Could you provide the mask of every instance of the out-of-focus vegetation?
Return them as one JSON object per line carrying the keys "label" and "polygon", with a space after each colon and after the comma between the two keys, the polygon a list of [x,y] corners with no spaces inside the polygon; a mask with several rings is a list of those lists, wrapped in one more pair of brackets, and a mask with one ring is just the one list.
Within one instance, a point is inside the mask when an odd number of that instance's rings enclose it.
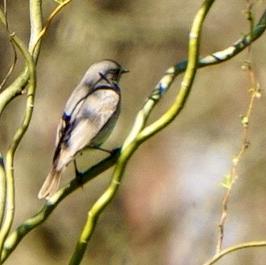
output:
{"label": "out-of-focus vegetation", "polygon": [[[247,72],[241,70],[241,66],[248,56],[245,51],[231,61],[199,71],[189,100],[183,112],[173,124],[142,146],[131,159],[118,195],[101,217],[88,249],[84,264],[151,265],[201,264],[215,252],[217,237],[217,225],[219,221],[224,190],[221,184],[231,165],[232,158],[239,148],[241,131],[240,116],[247,110],[249,81]],[[57,124],[66,100],[74,87],[91,63],[104,58],[112,58],[129,68],[131,72],[121,81],[123,102],[119,123],[104,147],[113,148],[120,145],[129,131],[136,113],[166,69],[187,56],[188,34],[193,17],[199,5],[199,1],[149,0],[106,1],[100,0],[86,1],[74,0],[53,22],[43,42],[37,70],[38,84],[36,103],[32,122],[16,156],[16,217],[14,227],[33,214],[43,203],[37,200],[37,193],[50,167]],[[250,146],[240,164],[239,177],[233,191],[229,206],[229,216],[225,228],[225,245],[266,238],[266,225],[265,209],[266,201],[265,154],[266,145],[265,100],[264,95],[256,103],[250,122]],[[56,210],[43,225],[27,236],[5,264],[12,264],[67,264],[85,219],[88,208],[104,189],[110,179],[110,170],[67,198]],[[216,1],[205,23],[201,48],[202,56],[227,47],[250,29],[243,12],[246,6],[246,1]],[[5,151],[20,120],[24,104],[24,98],[18,98],[9,105],[0,120],[0,148]],[[28,8],[24,1],[9,1],[8,8],[10,29],[26,40],[29,33]],[[264,265],[266,260],[265,249],[253,249],[236,253],[223,259],[219,264],[233,264]],[[263,92],[266,82],[266,54],[265,37],[261,37],[252,47],[252,59],[257,77]],[[0,80],[4,77],[10,63],[11,51],[3,26],[0,30]],[[79,166],[85,169],[106,155],[96,151],[87,151],[78,160]],[[179,84],[177,80],[153,114],[154,119],[171,104]],[[265,7],[265,1],[259,1],[255,8],[255,14],[258,19]],[[53,1],[44,1],[45,16],[53,5]],[[73,174],[73,169],[70,165],[64,179],[66,183]],[[22,65],[18,65],[13,76],[22,69]]]}

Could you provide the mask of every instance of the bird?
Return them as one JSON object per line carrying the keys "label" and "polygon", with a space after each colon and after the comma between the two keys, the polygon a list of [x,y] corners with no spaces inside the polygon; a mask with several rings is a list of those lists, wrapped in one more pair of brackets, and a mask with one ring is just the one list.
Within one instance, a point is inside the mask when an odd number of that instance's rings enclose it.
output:
{"label": "bird", "polygon": [[121,91],[119,86],[119,82],[122,74],[130,72],[115,61],[110,59],[105,59],[91,65],[88,69],[78,85],[74,89],[66,103],[63,113],[57,128],[54,156],[53,156],[51,169],[42,186],[38,194],[39,199],[48,199],[58,190],[62,174],[64,170],[70,162],[74,161],[78,154],[85,149],[90,148],[100,149],[101,144],[106,140],[114,128],[120,112],[121,98]]}

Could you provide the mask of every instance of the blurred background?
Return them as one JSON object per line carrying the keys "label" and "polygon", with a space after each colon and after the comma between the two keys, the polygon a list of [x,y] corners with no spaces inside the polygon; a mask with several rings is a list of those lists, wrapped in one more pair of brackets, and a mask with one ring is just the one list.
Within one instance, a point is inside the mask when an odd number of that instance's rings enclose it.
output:
{"label": "blurred background", "polygon": [[[184,265],[201,264],[214,254],[217,241],[217,225],[220,219],[224,189],[221,183],[230,169],[232,159],[239,149],[241,130],[240,116],[247,111],[249,82],[247,72],[241,70],[241,66],[248,57],[246,50],[232,60],[222,64],[202,69],[198,72],[191,95],[184,110],[172,124],[140,147],[129,162],[118,194],[101,216],[92,239],[89,244],[83,264],[99,265]],[[195,0],[166,1],[160,0],[93,0],[89,1],[75,0],[63,10],[53,23],[43,41],[37,69],[38,85],[34,115],[29,129],[16,155],[15,175],[16,181],[16,212],[14,228],[42,207],[43,201],[37,200],[37,193],[51,165],[56,128],[67,98],[90,64],[104,58],[117,60],[131,72],[122,79],[122,112],[117,126],[112,135],[103,147],[111,149],[121,145],[129,132],[137,112],[167,68],[187,57],[188,35],[192,21],[201,1]],[[266,203],[265,152],[266,148],[265,95],[256,101],[250,124],[250,146],[240,163],[239,176],[233,190],[229,205],[229,215],[225,228],[224,246],[252,240],[266,240]],[[109,183],[112,173],[111,169],[72,194],[60,204],[47,221],[27,236],[7,261],[7,265],[17,264],[25,265],[67,264],[86,218],[87,211]],[[209,14],[204,27],[201,49],[201,56],[226,48],[248,31],[249,26],[244,15],[246,0],[217,1]],[[25,98],[21,97],[13,101],[4,112],[0,121],[0,150],[5,153],[24,112]],[[27,42],[29,36],[28,5],[23,1],[9,1],[8,6],[10,29]],[[261,265],[266,263],[266,248],[241,251],[224,258],[216,264],[243,265]],[[266,81],[266,54],[265,35],[253,44],[253,61],[258,80],[264,93]],[[4,29],[0,26],[0,79],[2,80],[11,62],[11,50]],[[150,121],[154,120],[171,105],[181,81],[179,77],[154,111]],[[79,168],[86,169],[107,155],[97,151],[87,151],[78,160]],[[43,4],[45,19],[55,6],[54,2],[45,0]],[[254,10],[257,20],[265,8],[265,1],[258,1]],[[67,183],[73,176],[73,168],[71,164],[65,173],[63,183]],[[13,78],[24,66],[18,63]]]}

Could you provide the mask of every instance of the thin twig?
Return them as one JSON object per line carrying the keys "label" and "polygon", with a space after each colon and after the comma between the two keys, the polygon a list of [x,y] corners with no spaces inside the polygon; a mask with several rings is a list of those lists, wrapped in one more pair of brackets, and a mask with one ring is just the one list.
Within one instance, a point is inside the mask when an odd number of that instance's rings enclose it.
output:
{"label": "thin twig", "polygon": [[[241,140],[240,147],[238,153],[234,156],[232,160],[232,164],[229,172],[225,178],[223,185],[226,189],[222,203],[222,211],[218,226],[218,239],[216,247],[216,254],[221,252],[223,244],[225,224],[228,216],[228,206],[231,196],[233,186],[238,176],[238,171],[239,165],[245,152],[249,146],[250,142],[249,135],[249,126],[251,114],[254,109],[254,104],[255,98],[258,98],[260,94],[259,87],[257,83],[254,71],[251,64],[251,44],[248,48],[248,57],[249,59],[242,68],[246,69],[248,71],[248,75],[250,86],[249,90],[250,96],[247,108],[245,115],[241,119],[242,128],[241,135]],[[248,0],[246,13],[249,23],[250,33],[252,37],[254,24],[254,21],[252,11],[253,4]]]}
{"label": "thin twig", "polygon": [[[28,79],[27,81],[28,87],[26,105],[23,121],[17,130],[13,138],[6,155],[5,172],[6,184],[3,196],[3,201],[5,202],[4,209],[4,215],[2,225],[0,232],[0,253],[2,253],[2,249],[6,238],[8,235],[12,225],[14,219],[15,205],[15,193],[14,170],[14,159],[16,151],[30,123],[33,111],[35,92],[36,82],[35,69],[34,58],[29,52],[23,41],[21,41],[13,32],[10,37],[12,43],[21,53],[25,60],[26,68],[28,72]],[[41,12],[41,0],[30,0],[31,33],[31,38],[34,39],[36,34],[38,33],[38,29],[42,27],[41,24],[41,20],[38,16]],[[8,22],[7,20],[3,22],[5,23],[8,31]],[[3,98],[4,93],[10,89],[6,89],[1,95]],[[32,14],[34,12],[39,14]]]}
{"label": "thin twig", "polygon": [[[45,221],[60,202],[71,193],[78,189],[81,186],[73,180],[66,186],[61,189],[45,203],[42,209],[34,216],[26,220],[10,234],[5,242],[1,259],[3,263],[16,247],[21,240],[31,231]],[[221,51],[216,52],[205,57],[199,60],[198,67],[201,68],[218,64],[229,60],[237,55],[246,48],[253,42],[262,36],[266,28],[266,10],[257,25],[253,30],[252,38],[250,34],[245,35],[231,46]],[[135,123],[134,130],[130,130],[132,139],[145,125],[145,123],[155,105],[167,91],[174,80],[177,76],[185,71],[188,62],[185,60],[170,68],[175,72],[168,83],[165,78],[169,75],[167,70],[165,75],[154,89],[149,98],[146,102],[142,109],[138,114]],[[90,176],[95,177],[115,164],[118,158],[118,152],[114,159],[106,162],[110,163],[105,168],[105,161],[103,161],[93,167],[91,172],[90,169],[84,173],[85,174],[82,179],[86,178],[86,182],[90,180]],[[152,131],[150,135],[146,134],[144,140],[156,133]],[[152,96],[156,94],[157,90],[157,99]],[[130,137],[127,138],[129,141]]]}
{"label": "thin twig", "polygon": [[14,35],[13,34],[12,40],[16,46],[22,54],[26,61],[30,76],[27,97],[26,112],[23,121],[21,125],[17,130],[13,138],[11,145],[8,150],[6,157],[6,198],[5,215],[2,226],[0,232],[0,253],[2,252],[2,248],[5,240],[10,230],[14,217],[14,210],[15,206],[14,199],[15,201],[14,194],[14,157],[16,150],[28,127],[32,116],[34,99],[36,82],[35,73],[35,66],[32,58],[28,51],[23,42]]}
{"label": "thin twig", "polygon": [[28,46],[28,50],[29,52],[32,56],[35,64],[37,64],[40,49],[40,45],[39,44],[38,48],[34,51],[39,34],[41,32],[42,28],[42,0],[29,0],[29,6],[30,26],[30,38]]}
{"label": "thin twig", "polygon": [[49,16],[44,26],[40,32],[38,33],[37,37],[34,42],[32,46],[32,50],[34,54],[35,52],[35,50],[38,46],[40,41],[47,31],[49,27],[52,22],[52,21],[61,10],[68,4],[73,0],[66,0],[58,5],[52,12]]}
{"label": "thin twig", "polygon": [[220,252],[213,256],[210,260],[203,264],[204,265],[212,265],[216,263],[218,261],[223,257],[229,254],[237,251],[243,249],[250,248],[265,247],[266,245],[266,241],[252,241],[254,242],[249,242],[243,243],[229,247],[224,249]]}
{"label": "thin twig", "polygon": [[[21,74],[14,80],[12,84],[11,84],[1,93],[0,98],[0,116],[5,108],[13,99],[19,95],[20,95],[28,81],[29,77],[29,74],[27,68],[25,67]],[[43,33],[40,33],[35,40],[34,45],[32,45],[34,58],[37,59],[40,51],[40,43],[41,39],[46,32],[48,28],[56,14],[58,14],[62,8],[71,2],[73,0],[67,0],[56,7],[49,17],[47,22],[42,30]],[[4,16],[2,11],[0,8],[0,20],[3,24],[4,23],[3,18]],[[36,4],[35,0],[32,2]]]}
{"label": "thin twig", "polygon": [[[237,41],[231,46],[221,51],[214,53],[203,58],[199,60],[198,64],[198,68],[207,67],[211,65],[219,64],[231,59],[242,51],[258,38],[265,32],[266,28],[266,10],[265,9],[259,21],[253,31],[249,33]],[[145,121],[157,103],[160,99],[167,91],[171,85],[174,81],[177,75],[185,71],[189,61],[185,60],[168,69],[160,81],[159,81],[148,100],[143,109],[143,115],[145,112]],[[161,129],[158,125],[160,124],[159,119],[146,127],[139,135],[139,139],[144,141],[145,139],[150,137]]]}
{"label": "thin twig", "polygon": [[[75,265],[79,264],[83,258],[88,242],[92,235],[99,217],[101,213],[114,197],[119,187],[127,162],[134,152],[142,142],[138,140],[138,135],[142,127],[142,119],[137,119],[130,134],[122,147],[122,151],[114,170],[110,184],[104,192],[94,204],[88,212],[87,219],[73,253],[69,265]],[[189,38],[189,42],[188,63],[178,95],[174,103],[168,111],[163,116],[160,120],[161,122],[160,126],[165,127],[178,115],[186,102],[190,92],[197,69],[198,62],[201,31],[205,17],[215,0],[205,0],[202,4],[194,18]]]}
{"label": "thin twig", "polygon": [[[5,200],[5,213],[2,226],[0,233],[0,252],[2,253],[3,244],[10,230],[14,217],[15,202],[14,185],[14,158],[16,150],[26,131],[30,123],[33,111],[36,84],[35,69],[35,64],[37,60],[39,52],[39,41],[46,31],[52,19],[61,9],[57,7],[53,13],[53,17],[50,17],[43,31],[42,32],[41,4],[41,0],[30,0],[30,10],[31,30],[31,34],[29,46],[29,52],[20,39],[15,36],[15,34],[12,34],[11,39],[12,41],[20,51],[25,59],[26,62],[25,75],[27,71],[28,78],[27,83],[28,81],[27,98],[26,107],[23,121],[21,125],[17,130],[7,153],[6,158],[6,189]],[[61,6],[65,6],[65,3],[61,5]]]}
{"label": "thin twig", "polygon": [[[15,249],[19,243],[25,236],[28,233],[47,219],[52,212],[61,201],[70,194],[78,189],[83,185],[111,167],[116,163],[121,149],[117,149],[112,152],[112,154],[102,161],[88,169],[84,173],[80,173],[81,175],[80,179],[74,178],[71,182],[61,189],[45,203],[41,210],[33,216],[24,222],[14,231],[9,235],[5,242],[1,258],[1,262],[4,262],[8,257]],[[82,183],[79,181],[82,180]]]}
{"label": "thin twig", "polygon": [[[8,70],[1,83],[0,84],[0,92],[6,84],[8,80],[12,74],[14,70],[17,60],[17,55],[15,47],[13,43],[13,42],[10,41],[12,49],[13,55],[13,59],[11,64]],[[4,0],[4,17],[6,32],[7,32],[9,37],[10,37],[10,33],[11,34],[9,30],[8,18],[7,11],[7,5],[6,0]]]}

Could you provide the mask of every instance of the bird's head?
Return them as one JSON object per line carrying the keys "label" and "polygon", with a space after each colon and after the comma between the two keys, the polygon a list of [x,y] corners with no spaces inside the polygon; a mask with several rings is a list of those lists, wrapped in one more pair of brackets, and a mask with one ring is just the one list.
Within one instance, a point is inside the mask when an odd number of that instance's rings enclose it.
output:
{"label": "bird's head", "polygon": [[85,80],[82,80],[88,85],[92,87],[98,84],[110,83],[110,84],[114,83],[118,83],[122,75],[123,74],[129,72],[126,68],[122,67],[120,64],[113,60],[106,59],[99,62],[97,62],[91,65],[87,71],[84,77]]}

